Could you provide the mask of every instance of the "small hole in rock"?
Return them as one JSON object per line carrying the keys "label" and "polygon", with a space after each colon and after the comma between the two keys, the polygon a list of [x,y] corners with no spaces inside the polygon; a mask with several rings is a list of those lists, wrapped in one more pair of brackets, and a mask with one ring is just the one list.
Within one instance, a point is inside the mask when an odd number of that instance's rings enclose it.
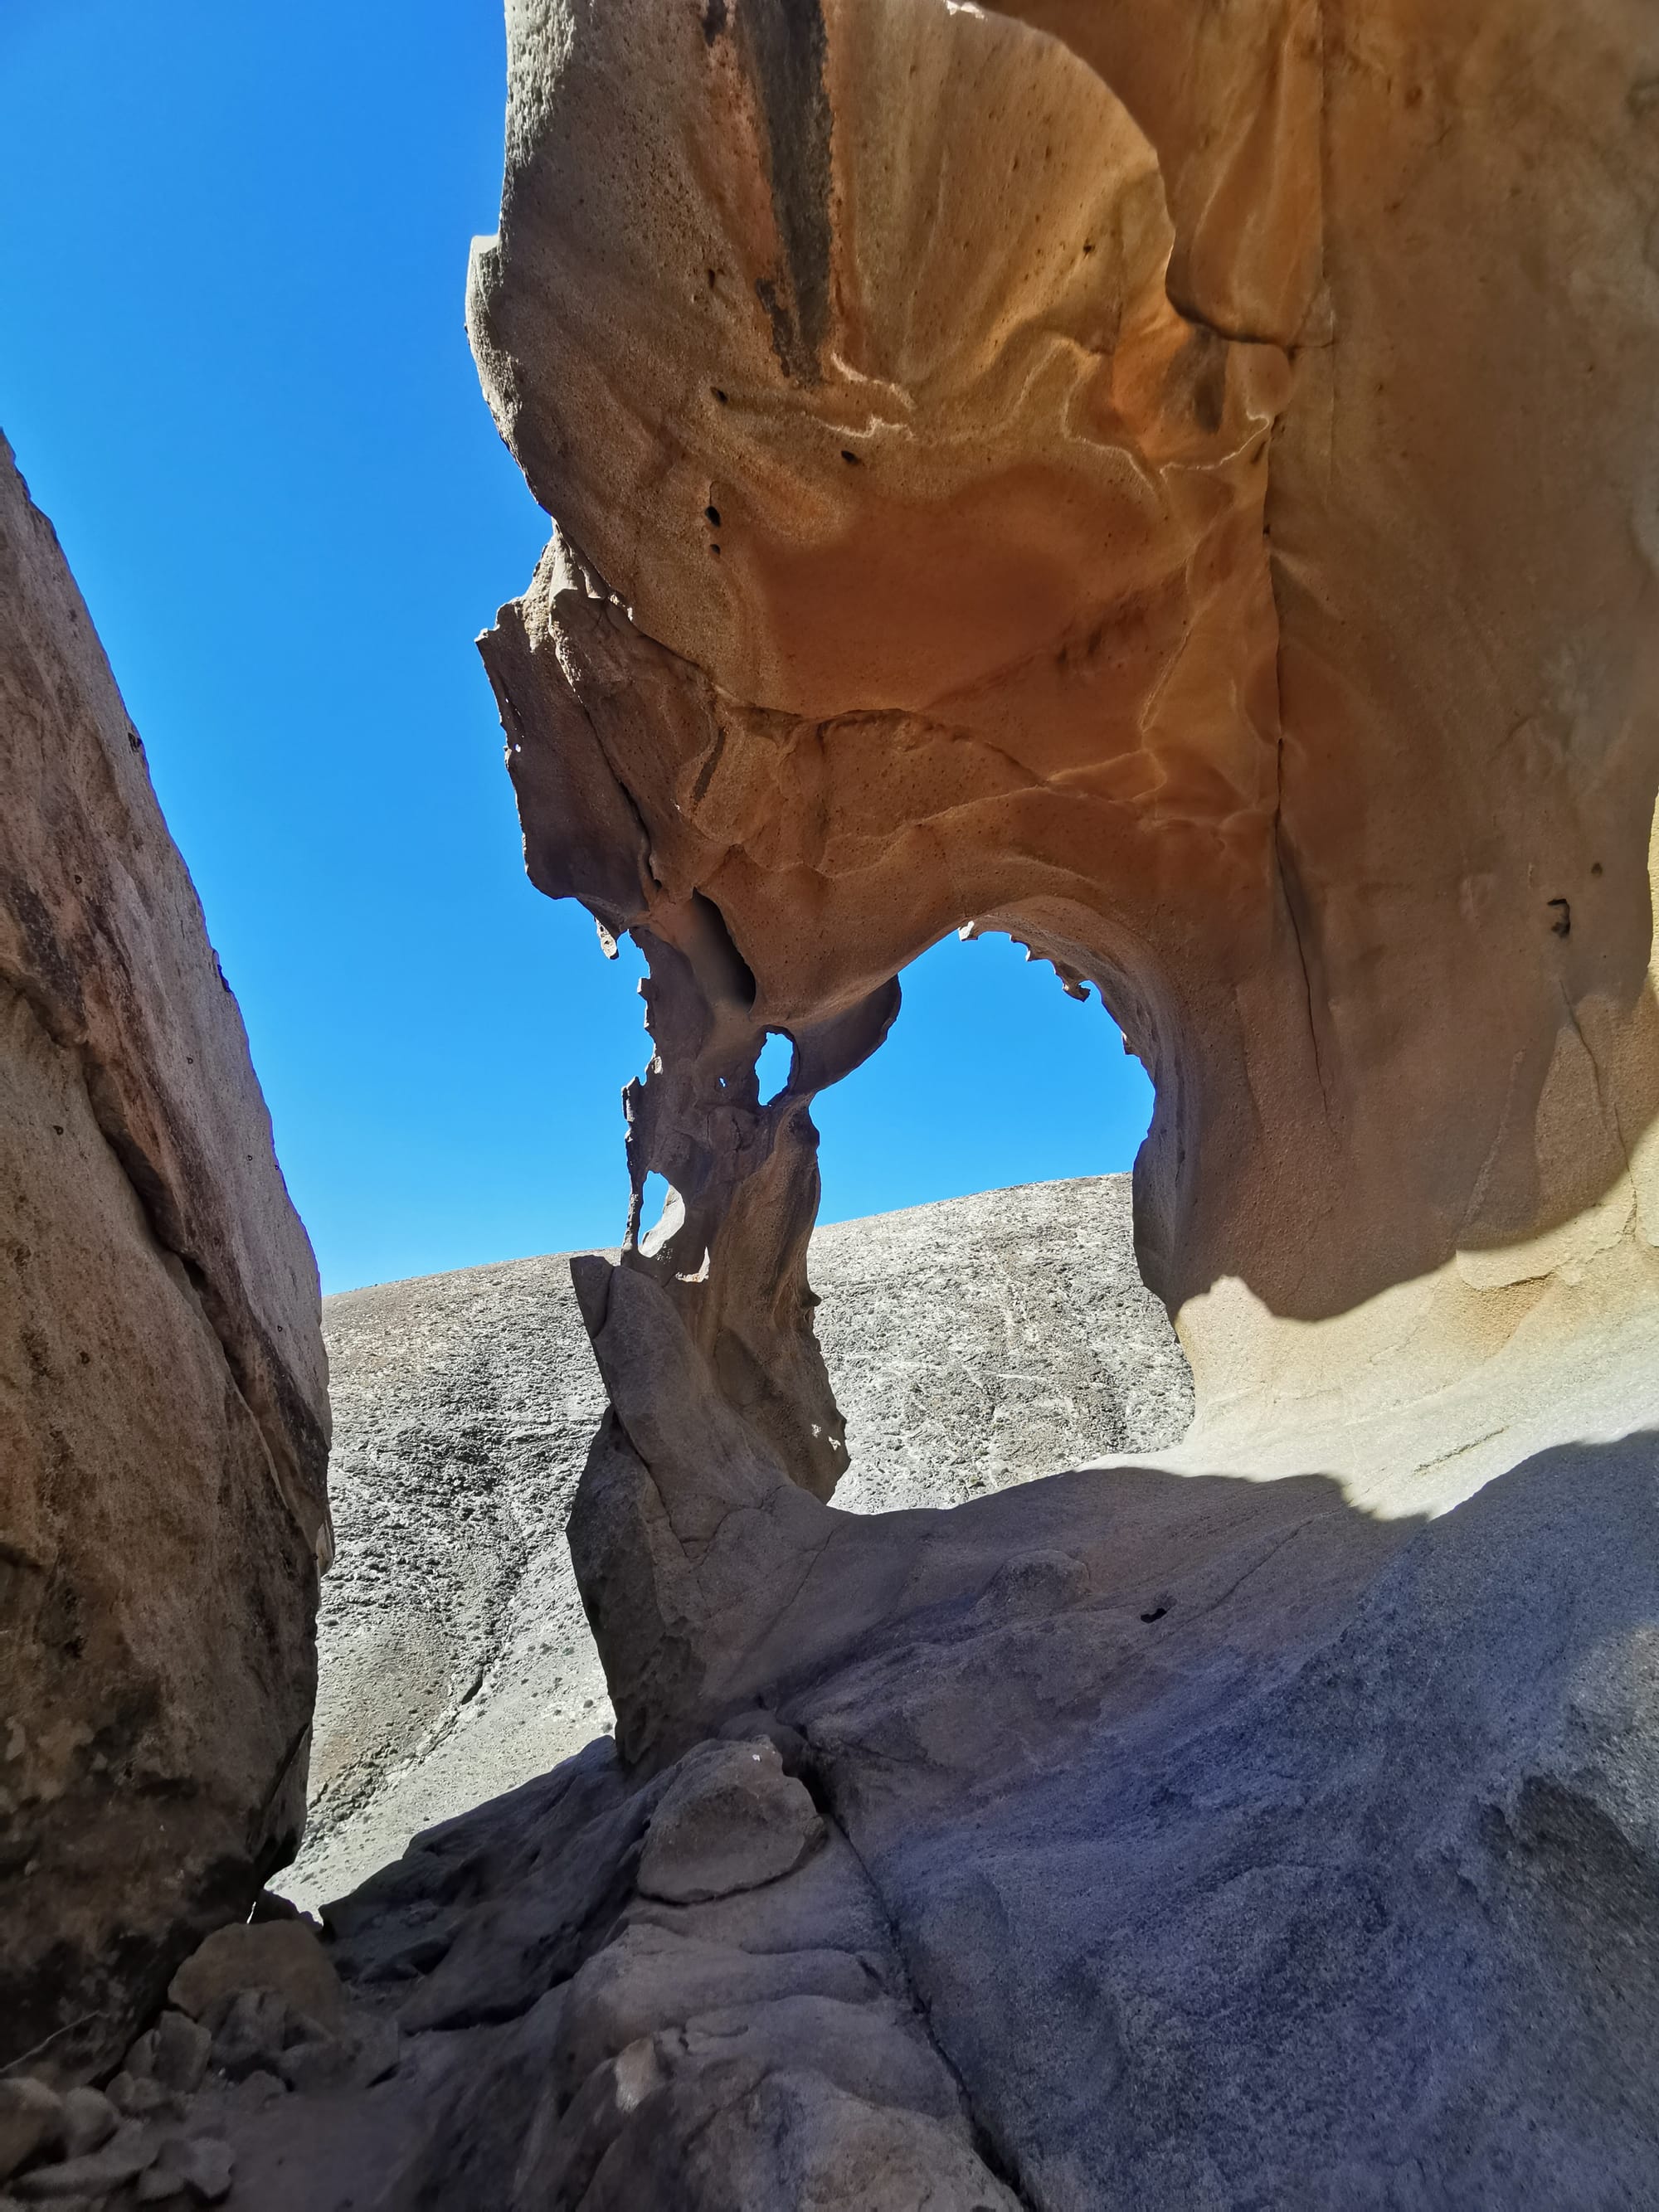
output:
{"label": "small hole in rock", "polygon": [[860,456],[849,449],[842,449],[841,457],[848,465],[858,466],[862,465]]}
{"label": "small hole in rock", "polygon": [[721,554],[721,547],[717,542],[710,544],[709,550],[712,556],[718,558]]}
{"label": "small hole in rock", "polygon": [[720,522],[720,514],[719,509],[711,504],[705,507],[705,515],[711,525],[718,527]]}
{"label": "small hole in rock", "polygon": [[1164,1617],[1168,1610],[1166,1606],[1160,1605],[1151,1610],[1141,1613],[1139,1617],[1143,1623],[1152,1624]]}
{"label": "small hole in rock", "polygon": [[725,391],[717,387],[713,387],[713,396],[717,402],[723,405],[728,404],[727,395]]}
{"label": "small hole in rock", "polygon": [[641,1195],[641,1230],[660,1224],[673,1194],[667,1180],[654,1170],[647,1174]]}
{"label": "small hole in rock", "polygon": [[783,1031],[769,1032],[757,1060],[756,1072],[762,1103],[769,1105],[787,1088],[793,1068],[793,1041]]}

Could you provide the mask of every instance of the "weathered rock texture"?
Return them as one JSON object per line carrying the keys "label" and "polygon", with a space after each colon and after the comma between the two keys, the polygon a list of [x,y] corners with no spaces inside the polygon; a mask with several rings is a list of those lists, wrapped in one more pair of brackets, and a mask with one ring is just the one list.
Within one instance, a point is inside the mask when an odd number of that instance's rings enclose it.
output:
{"label": "weathered rock texture", "polygon": [[[1389,1510],[1448,1504],[1524,1449],[1632,1416],[1631,1361],[1654,1323],[1656,1038],[1649,859],[1656,779],[1653,414],[1659,323],[1647,248],[1659,186],[1659,29],[1634,5],[1406,6],[1052,7],[1039,24],[927,0],[544,2],[515,8],[502,228],[475,257],[471,325],[497,419],[559,529],[532,591],[488,641],[535,878],[641,939],[657,1058],[629,1101],[635,1188],[656,1168],[678,1194],[656,1231],[630,1234],[617,1284],[594,1268],[584,1289],[619,1413],[647,1306],[672,1308],[723,1444],[688,1449],[684,1511],[623,1416],[590,1473],[577,1564],[633,1650],[656,1620],[665,1666],[623,1720],[634,1748],[697,1704],[699,1672],[726,1640],[702,1547],[727,1504],[789,1481],[801,1497],[768,1522],[784,1583],[846,1456],[812,1331],[803,1258],[817,1190],[811,1097],[879,1043],[903,963],[951,927],[1006,927],[1100,988],[1156,1078],[1158,1107],[1136,1175],[1139,1255],[1192,1354],[1206,1464],[1328,1468]],[[769,1029],[794,1038],[792,1081],[763,1106],[751,1068]]]}
{"label": "weathered rock texture", "polygon": [[[563,1257],[524,1261],[342,1294],[324,1303],[334,1420],[330,1499],[339,1546],[319,1613],[319,1680],[306,1843],[280,1887],[307,1905],[341,1894],[404,1850],[411,1834],[535,1777],[586,1745],[611,1717],[605,1679],[572,1574],[564,1523],[605,1401]],[[1127,1176],[1002,1191],[816,1231],[811,1250],[818,1333],[847,1420],[853,1465],[836,1501],[854,1511],[945,1505],[1104,1454],[1149,1451],[1177,1442],[1190,1420],[1190,1381],[1166,1317],[1134,1271]]]}
{"label": "weathered rock texture", "polygon": [[1653,1662],[1659,1579],[1651,1439],[1540,1455],[1427,1524],[1357,1512],[1328,1478],[1261,1482],[1121,1468],[1065,1474],[935,1513],[847,1520],[904,1563],[926,1536],[939,1556],[928,1602],[892,1615],[850,1661],[802,1677],[663,1771],[629,1773],[603,1740],[550,1776],[437,1829],[325,1916],[352,2027],[318,2086],[329,2038],[280,1989],[216,2021],[216,2061],[191,2121],[231,2146],[239,2212],[1114,2212],[1124,2204],[1217,2212],[1248,2206],[1644,2210],[1659,2167],[1659,2090],[1650,2058],[1659,2004],[1659,1747]]}
{"label": "weathered rock texture", "polygon": [[[1653,1446],[1659,1414],[1659,1077],[1650,870],[1659,759],[1658,427],[1659,19],[1635,0],[1157,0],[986,9],[921,0],[514,0],[502,223],[474,258],[471,325],[495,417],[556,528],[532,588],[487,641],[535,880],[642,944],[655,1058],[628,1099],[635,1207],[621,1259],[574,1270],[611,1406],[576,1496],[570,1540],[635,1784],[726,1725],[796,1729],[997,2166],[1033,2204],[1637,2203],[1659,2166],[1656,2114],[1633,2057],[1659,2028],[1646,1925],[1659,1885]],[[1135,1181],[1137,1249],[1192,1358],[1198,1419],[1162,1470],[1091,1470],[934,1514],[847,1515],[828,1502],[847,1461],[805,1267],[817,1187],[811,1098],[880,1045],[906,960],[955,927],[1006,929],[1109,1003],[1158,1088]],[[715,2143],[716,2086],[636,2073],[592,2087],[620,2130],[556,2169],[554,2201],[605,2205],[647,2187],[629,2111]],[[724,2151],[729,2201],[757,2139],[809,2155],[817,2120],[778,2088]],[[763,1103],[754,1066],[769,1030],[793,1039],[791,1080]],[[653,1170],[675,1194],[655,1230],[637,1218]]]}
{"label": "weathered rock texture", "polygon": [[326,1544],[327,1409],[315,1266],[283,1187],[238,1012],[208,942],[198,900],[155,804],[141,748],[53,535],[0,445],[0,2064],[33,2050],[68,2069],[118,2051],[196,1935],[244,1911],[263,1878],[290,1855],[302,1820],[319,1550]]}

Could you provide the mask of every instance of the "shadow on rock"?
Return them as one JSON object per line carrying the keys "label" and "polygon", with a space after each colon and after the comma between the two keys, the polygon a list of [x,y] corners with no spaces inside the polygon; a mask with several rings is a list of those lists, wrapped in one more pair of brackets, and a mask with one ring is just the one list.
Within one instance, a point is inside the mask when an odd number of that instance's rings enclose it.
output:
{"label": "shadow on rock", "polygon": [[304,2124],[289,2093],[233,2121],[240,2203],[394,2208],[823,2207],[1182,2207],[1641,2204],[1659,2164],[1659,2101],[1645,2058],[1658,2027],[1659,1569],[1652,1437],[1544,1453],[1433,1522],[1373,1521],[1323,1478],[1263,1484],[1130,1469],[1068,1474],[940,1516],[891,1516],[901,1555],[929,1523],[915,1597],[864,1650],[778,1682],[657,1773],[629,1772],[605,1740],[540,1780],[434,1830],[325,1917],[331,1952],[356,2004],[398,2021],[400,2057],[389,2079],[311,2098]]}

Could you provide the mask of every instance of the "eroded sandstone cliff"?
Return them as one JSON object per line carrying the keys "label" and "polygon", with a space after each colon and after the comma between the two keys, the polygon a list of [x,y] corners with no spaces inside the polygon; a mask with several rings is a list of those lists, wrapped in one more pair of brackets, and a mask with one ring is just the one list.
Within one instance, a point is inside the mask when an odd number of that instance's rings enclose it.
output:
{"label": "eroded sandstone cliff", "polygon": [[117,2055],[196,1933],[245,1912],[261,1881],[292,1852],[303,1816],[319,1553],[326,1547],[327,1404],[315,1265],[283,1183],[240,1017],[152,792],[142,749],[51,528],[0,445],[0,2066],[27,2054],[70,2072]]}
{"label": "eroded sandstone cliff", "polygon": [[[817,1193],[811,1097],[880,1044],[904,963],[950,927],[1006,928],[1103,994],[1156,1079],[1158,1108],[1135,1176],[1138,1249],[1193,1358],[1200,1466],[1338,1474],[1355,1499],[1390,1513],[1443,1509],[1525,1451],[1650,1412],[1659,1076],[1649,866],[1659,762],[1653,611],[1658,32],[1639,6],[1255,0],[1244,6],[981,9],[918,0],[572,0],[515,7],[502,225],[474,258],[471,329],[496,419],[557,526],[532,588],[487,640],[535,879],[643,945],[655,1059],[629,1100],[635,1194],[655,1169],[674,1192],[663,1219],[582,1286],[617,1413],[572,1529],[603,1643],[611,1618],[634,1747],[722,1697],[733,1638],[763,1638],[754,1588],[796,1589],[845,1454],[814,1336],[804,1255]],[[711,1431],[644,1438],[666,1372]],[[769,1030],[793,1039],[791,1082],[763,1105],[752,1070]],[[726,1617],[716,1555],[730,1551],[743,1620]]]}
{"label": "eroded sandstone cliff", "polygon": [[[1659,2112],[1641,2055],[1657,2027],[1655,1637],[1659,1632],[1652,841],[1659,759],[1654,613],[1659,24],[1630,0],[1286,0],[990,9],[917,0],[515,0],[502,225],[474,258],[471,320],[486,391],[555,532],[533,585],[487,640],[535,880],[642,944],[654,1059],[627,1101],[635,1205],[621,1260],[575,1269],[610,1404],[572,1513],[571,1549],[618,1714],[617,1740],[530,1796],[432,1836],[332,1918],[356,1973],[413,1976],[400,2016],[416,2035],[511,2027],[433,2111],[426,2175],[512,2169],[511,2203],[1039,2205],[1639,2203],[1659,2166]],[[1138,1249],[1193,1358],[1198,1422],[1158,1463],[1083,1469],[943,1514],[838,1512],[845,1441],[814,1335],[805,1254],[817,1193],[811,1099],[881,1044],[907,960],[958,927],[1006,929],[1109,1004],[1155,1078],[1158,1105],[1135,1176]],[[823,1896],[774,1872],[721,1905],[663,1901],[647,1875],[658,1820],[717,1759],[710,1742],[775,1748],[823,1821]],[[866,2001],[945,2060],[957,2097],[888,2057],[841,1970],[867,1905],[886,1934]],[[769,1031],[793,1041],[790,1083],[763,1102],[755,1061]],[[732,1847],[750,1815],[713,1784],[706,1823]],[[673,1193],[654,1229],[640,1218],[653,1170]],[[778,1790],[775,1847],[799,1826]]]}
{"label": "eroded sandstone cliff", "polygon": [[[514,0],[503,222],[475,260],[471,325],[496,416],[556,527],[536,581],[487,642],[536,879],[644,945],[654,1060],[628,1099],[635,1206],[622,1256],[575,1270],[609,1408],[576,1494],[571,1550],[618,1715],[617,1739],[432,1832],[324,1917],[341,1993],[310,1955],[284,1988],[256,1941],[216,1984],[190,2090],[234,2148],[246,2206],[918,2209],[1646,2205],[1659,2167],[1659,1586],[1651,847],[1659,760],[1653,614],[1659,22],[1634,0],[1042,0],[1025,14],[928,0]],[[841,1511],[845,1440],[812,1327],[813,1096],[880,1046],[906,959],[958,927],[1007,928],[1109,1003],[1156,1077],[1158,1107],[1135,1182],[1140,1257],[1193,1356],[1200,1417],[1178,1451],[1074,1468],[945,1510]],[[763,1103],[754,1066],[769,1030],[793,1039],[791,1081]],[[639,1218],[652,1172],[675,1194],[654,1230]]]}

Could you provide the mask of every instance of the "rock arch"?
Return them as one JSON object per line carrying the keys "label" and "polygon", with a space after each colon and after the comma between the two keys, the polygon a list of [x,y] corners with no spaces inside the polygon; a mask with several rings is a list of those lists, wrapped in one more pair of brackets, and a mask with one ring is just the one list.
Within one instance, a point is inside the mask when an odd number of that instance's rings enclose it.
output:
{"label": "rock arch", "polygon": [[[1266,1474],[1322,1468],[1380,1511],[1435,1510],[1528,1450],[1627,1422],[1652,1396],[1635,1371],[1655,1304],[1656,1038],[1649,857],[1659,767],[1652,623],[1655,295],[1643,244],[1659,186],[1640,14],[1609,1],[1569,30],[1545,0],[1420,10],[1274,0],[1222,10],[1048,4],[994,12],[918,0],[588,0],[516,10],[502,226],[474,257],[471,330],[497,421],[556,528],[532,586],[487,640],[535,880],[645,946],[654,1063],[629,1102],[635,1188],[657,1168],[685,1201],[676,1233],[583,1285],[614,1407],[574,1531],[603,1644],[674,1653],[681,1686],[641,1689],[634,1741],[710,1697],[732,1655],[692,1587],[738,1499],[768,1527],[735,1580],[787,1586],[839,1468],[837,1420],[812,1337],[803,1255],[817,1197],[811,1098],[880,1044],[904,963],[965,921],[1007,928],[1101,991],[1154,1077],[1159,1103],[1137,1172],[1138,1249],[1194,1360],[1203,1465]],[[773,1028],[798,1040],[792,1084],[770,1108],[751,1097],[754,1056]]]}

